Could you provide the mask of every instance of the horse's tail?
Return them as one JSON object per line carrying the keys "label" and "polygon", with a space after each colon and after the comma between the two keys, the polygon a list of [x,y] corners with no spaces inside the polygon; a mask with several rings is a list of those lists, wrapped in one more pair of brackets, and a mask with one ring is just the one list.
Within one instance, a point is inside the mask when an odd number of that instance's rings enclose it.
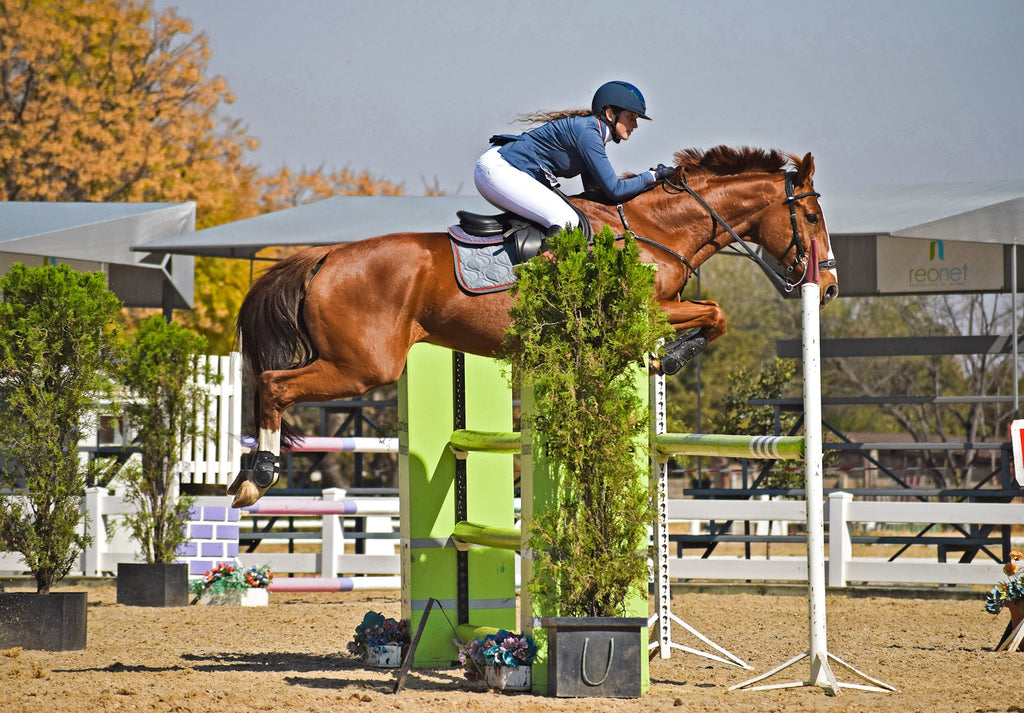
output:
{"label": "horse's tail", "polygon": [[[326,256],[332,248],[326,246],[307,249],[276,263],[252,284],[240,307],[236,321],[236,333],[243,360],[243,366],[253,394],[253,416],[259,428],[260,401],[259,378],[264,371],[297,369],[312,363],[318,356],[305,325],[302,314],[306,283],[312,271]],[[282,445],[289,445],[299,433],[282,421]]]}

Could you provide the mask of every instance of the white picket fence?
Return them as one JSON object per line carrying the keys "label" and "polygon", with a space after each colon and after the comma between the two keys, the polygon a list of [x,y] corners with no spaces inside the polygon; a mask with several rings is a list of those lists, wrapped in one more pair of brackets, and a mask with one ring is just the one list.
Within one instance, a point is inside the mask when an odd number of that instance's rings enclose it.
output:
{"label": "white picket fence", "polygon": [[182,464],[181,482],[187,484],[200,484],[226,486],[234,479],[240,468],[242,448],[241,437],[243,428],[242,415],[242,361],[239,352],[233,352],[228,356],[206,355],[206,363],[211,372],[220,376],[220,383],[201,383],[210,395],[205,425],[217,434],[215,439],[200,439],[184,445],[181,455]]}
{"label": "white picket fence", "polygon": [[[1024,508],[1019,504],[892,502],[857,501],[849,493],[832,493],[826,505],[826,523],[830,536],[827,572],[829,587],[842,588],[852,584],[897,585],[991,585],[1003,578],[1001,565],[984,556],[969,563],[939,562],[937,557],[902,557],[890,562],[883,556],[853,556],[851,529],[863,523],[959,525],[1024,525]],[[396,575],[399,571],[398,499],[380,497],[374,524],[362,530],[387,531],[380,523],[390,523],[394,538],[373,540],[372,553],[353,555],[355,515],[303,516],[304,521],[320,531],[319,538],[302,540],[320,551],[288,554],[287,552],[240,554],[243,565],[270,563],[274,572],[330,576],[365,576]],[[762,582],[807,582],[807,566],[805,557],[752,555],[748,558],[736,555],[670,557],[670,576],[676,580],[719,582],[752,580]],[[749,522],[752,530],[766,531],[770,523],[805,523],[805,502],[793,500],[754,501],[669,499],[667,513],[669,522],[735,521],[737,531]],[[112,533],[113,524],[128,508],[121,498],[102,489],[91,489],[86,497],[83,526],[88,526],[95,540],[82,555],[80,569],[73,574],[115,572],[118,561],[136,561],[134,544],[123,534]],[[0,552],[0,575],[25,573],[19,555]],[[243,514],[240,524],[243,530],[251,526],[251,515]]]}
{"label": "white picket fence", "polygon": [[[1024,525],[1024,507],[1014,503],[953,503],[857,501],[847,492],[830,493],[825,506],[825,522],[829,535],[829,551],[826,563],[828,586],[838,588],[859,584],[892,585],[992,585],[1004,577],[1001,564],[981,555],[970,563],[946,562],[904,555],[892,561],[884,556],[854,556],[850,532],[857,524],[876,523],[948,526],[957,525]],[[808,581],[807,562],[805,556],[715,556],[684,556],[670,558],[669,572],[673,579],[713,581]],[[806,503],[801,500],[675,500],[667,501],[668,521],[709,520],[757,524],[782,522],[801,525],[806,522]]]}
{"label": "white picket fence", "polygon": [[[852,556],[851,528],[858,523],[961,525],[1024,525],[1024,508],[1019,504],[887,502],[857,501],[848,493],[833,493],[828,499],[825,516],[830,538],[827,577],[831,587],[844,587],[851,583],[938,585],[989,585],[1001,579],[1001,565],[986,557],[964,564],[903,556],[891,562],[881,556]],[[221,384],[207,384],[211,396],[206,422],[217,425],[217,439],[189,444],[183,451],[183,483],[226,486],[240,469],[242,420],[242,375],[240,354],[225,356],[206,356],[211,369],[221,375]],[[317,519],[321,537],[303,542],[319,544],[320,553],[257,553],[239,555],[244,564],[271,563],[273,571],[304,574],[373,576],[399,573],[398,530],[393,528],[394,539],[374,539],[368,556],[354,556],[345,550],[354,540],[344,526],[355,524],[352,516],[327,515]],[[807,520],[804,500],[703,500],[669,499],[667,517],[670,522],[689,523],[691,532],[701,531],[707,521],[734,521],[738,530],[747,522],[759,535],[786,531],[788,524],[801,525]],[[708,581],[807,581],[807,565],[804,556],[698,556],[671,557],[669,571],[672,579]],[[114,527],[129,507],[120,496],[99,488],[87,491],[83,511],[83,525],[95,540],[83,553],[77,574],[115,573],[117,561],[137,561],[137,549],[124,531]],[[0,552],[0,575],[24,573],[25,569],[18,554]],[[377,521],[398,523],[397,498],[392,512],[379,514]],[[387,530],[375,521],[369,530]],[[250,517],[244,514],[240,525],[244,528]]]}
{"label": "white picket fence", "polygon": [[[180,477],[182,483],[228,486],[240,469],[242,450],[242,358],[237,351],[227,356],[200,355],[211,373],[220,376],[219,381],[200,379],[200,384],[209,394],[206,411],[199,424],[200,428],[216,435],[183,444],[180,454]],[[90,426],[86,428],[79,444],[83,460],[102,447],[129,447],[134,434],[127,416],[116,404],[99,403],[95,414],[85,420]],[[103,442],[97,427],[102,417],[106,417],[112,431],[107,442]]]}

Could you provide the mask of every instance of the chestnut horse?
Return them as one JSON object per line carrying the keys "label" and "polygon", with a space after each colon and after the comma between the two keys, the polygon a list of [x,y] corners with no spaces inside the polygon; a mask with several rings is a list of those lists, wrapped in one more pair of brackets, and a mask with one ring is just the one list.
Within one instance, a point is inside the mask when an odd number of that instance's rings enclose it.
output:
{"label": "chestnut horse", "polygon": [[[399,380],[411,345],[423,341],[469,353],[492,356],[500,346],[509,321],[511,298],[507,292],[469,295],[458,287],[447,234],[392,234],[341,245],[308,248],[277,263],[255,281],[240,308],[237,323],[245,367],[253,385],[258,445],[253,471],[242,471],[229,488],[235,508],[253,504],[278,478],[282,440],[287,447],[290,433],[282,437],[282,413],[295,403],[353,397]],[[709,343],[727,331],[722,310],[711,301],[680,301],[679,294],[692,271],[738,237],[757,244],[775,260],[774,269],[793,286],[804,278],[811,241],[817,242],[817,254],[832,256],[825,224],[813,185],[814,159],[759,149],[718,147],[708,151],[689,150],[675,154],[678,172],[623,205],[621,218],[615,208],[577,196],[570,199],[589,218],[596,231],[606,224],[614,230],[625,223],[640,239],[641,259],[657,264],[656,297],[678,334],[697,328]],[[822,307],[839,294],[833,260],[828,260],[821,275]]]}

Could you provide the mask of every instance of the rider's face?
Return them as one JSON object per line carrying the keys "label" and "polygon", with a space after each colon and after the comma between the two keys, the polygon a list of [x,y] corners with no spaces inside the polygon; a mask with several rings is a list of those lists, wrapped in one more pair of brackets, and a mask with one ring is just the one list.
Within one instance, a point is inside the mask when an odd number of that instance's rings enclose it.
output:
{"label": "rider's face", "polygon": [[622,110],[616,115],[613,109],[609,107],[605,110],[609,123],[614,122],[613,129],[617,138],[621,141],[627,140],[632,132],[636,129],[638,116],[634,111]]}

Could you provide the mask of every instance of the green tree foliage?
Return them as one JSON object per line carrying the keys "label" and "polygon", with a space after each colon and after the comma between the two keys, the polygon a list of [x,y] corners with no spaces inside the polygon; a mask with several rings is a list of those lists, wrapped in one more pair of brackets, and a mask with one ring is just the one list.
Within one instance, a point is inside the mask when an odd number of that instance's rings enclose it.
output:
{"label": "green tree foliage", "polygon": [[152,563],[169,563],[175,560],[179,546],[185,542],[188,511],[194,503],[194,498],[179,496],[177,485],[180,469],[182,447],[191,441],[211,436],[205,418],[208,397],[200,383],[215,383],[218,378],[200,356],[206,352],[206,340],[187,328],[155,316],[144,321],[126,348],[118,374],[131,396],[127,406],[131,429],[136,435],[134,442],[141,449],[141,466],[125,468],[126,498],[136,506],[136,513],[125,518],[133,537],[141,546],[146,561]]}
{"label": "green tree foliage", "polygon": [[713,422],[713,431],[720,433],[747,435],[766,435],[789,432],[798,418],[793,413],[781,412],[778,424],[772,406],[750,405],[750,399],[780,398],[789,395],[797,365],[791,360],[776,359],[758,368],[739,368],[730,374],[729,387],[720,404],[720,408]]}
{"label": "green tree foliage", "polygon": [[[723,398],[713,421],[711,430],[718,433],[758,436],[790,433],[799,418],[795,413],[783,411],[776,417],[775,408],[767,405],[750,405],[750,399],[774,399],[792,395],[793,381],[796,369],[796,361],[776,359],[758,368],[740,368],[730,374],[729,387]],[[767,487],[802,487],[804,481],[802,469],[787,468],[781,471],[772,471],[762,486]]]}
{"label": "green tree foliage", "polygon": [[[260,145],[243,124],[224,112],[235,99],[225,78],[207,73],[211,52],[207,37],[172,8],[157,13],[149,0],[0,0],[0,201],[196,201],[199,230],[333,195],[398,195],[402,186],[347,169],[292,172],[286,166],[276,175],[263,177],[249,156]],[[251,278],[249,261],[214,258],[196,258],[195,310],[180,317],[207,337],[213,351],[224,354],[233,347],[233,321]],[[132,310],[130,321],[142,321],[150,312]]]}
{"label": "green tree foliage", "polygon": [[106,388],[116,350],[119,301],[106,288],[103,273],[77,273],[64,266],[29,268],[17,263],[0,280],[0,402],[0,451],[7,459],[0,476],[0,488],[17,490],[19,495],[0,497],[0,541],[21,554],[36,580],[38,592],[45,593],[71,569],[87,539],[80,529],[80,510],[86,476],[79,459],[78,444],[85,426],[84,418],[97,397]]}
{"label": "green tree foliage", "polygon": [[563,233],[548,243],[553,256],[533,259],[519,269],[515,303],[504,356],[511,363],[514,386],[532,385],[536,407],[532,427],[548,456],[562,466],[557,504],[529,525],[533,529],[534,575],[530,591],[566,616],[620,616],[629,594],[647,585],[647,530],[651,517],[646,465],[635,457],[649,433],[648,414],[635,389],[636,369],[646,369],[645,355],[654,350],[657,340],[671,332],[652,298],[654,276],[649,266],[639,263],[636,243],[631,240],[619,251],[608,228],[597,236],[591,250],[579,230]]}

